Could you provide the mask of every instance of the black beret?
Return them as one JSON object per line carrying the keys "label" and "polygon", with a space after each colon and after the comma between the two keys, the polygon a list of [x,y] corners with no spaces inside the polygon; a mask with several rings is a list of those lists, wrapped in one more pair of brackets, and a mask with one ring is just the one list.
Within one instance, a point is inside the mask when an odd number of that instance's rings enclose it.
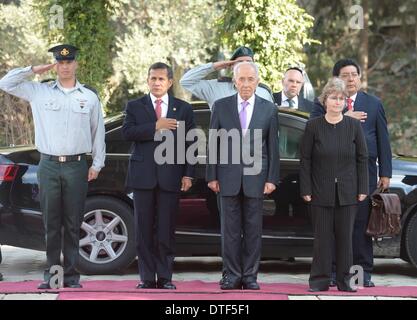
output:
{"label": "black beret", "polygon": [[252,49],[248,48],[250,47],[241,46],[234,51],[233,55],[232,55],[230,60],[234,60],[239,57],[244,56],[249,56],[253,59],[254,54],[252,50]]}

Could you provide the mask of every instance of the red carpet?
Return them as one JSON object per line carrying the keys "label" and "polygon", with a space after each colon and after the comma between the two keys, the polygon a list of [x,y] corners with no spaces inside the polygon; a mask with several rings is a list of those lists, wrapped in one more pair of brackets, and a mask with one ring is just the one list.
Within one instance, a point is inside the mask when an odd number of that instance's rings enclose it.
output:
{"label": "red carpet", "polygon": [[257,291],[248,291],[238,290],[226,291],[220,290],[218,284],[213,282],[193,281],[181,281],[174,282],[177,286],[177,290],[173,291],[152,289],[144,290],[140,290],[134,289],[138,281],[130,280],[115,281],[104,280],[100,281],[82,281],[83,289],[38,290],[37,285],[41,282],[37,281],[13,282],[0,282],[0,293],[38,293],[42,292],[59,293],[58,299],[63,300],[129,300],[133,299],[140,300],[287,300],[287,295],[300,295],[365,296],[410,297],[417,297],[417,287],[413,286],[389,287],[359,288],[357,293],[352,293],[340,292],[333,288],[327,292],[315,293],[309,293],[307,285],[278,283],[260,283],[261,290]]}

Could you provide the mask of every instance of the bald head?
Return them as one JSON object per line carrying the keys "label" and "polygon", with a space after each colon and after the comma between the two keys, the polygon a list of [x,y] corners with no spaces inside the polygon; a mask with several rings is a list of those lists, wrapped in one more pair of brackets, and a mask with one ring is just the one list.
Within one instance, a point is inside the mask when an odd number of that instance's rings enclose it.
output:
{"label": "bald head", "polygon": [[287,70],[282,81],[283,87],[283,91],[286,96],[291,99],[299,95],[302,86],[303,86],[304,82],[304,78],[300,70],[296,69],[291,69]]}

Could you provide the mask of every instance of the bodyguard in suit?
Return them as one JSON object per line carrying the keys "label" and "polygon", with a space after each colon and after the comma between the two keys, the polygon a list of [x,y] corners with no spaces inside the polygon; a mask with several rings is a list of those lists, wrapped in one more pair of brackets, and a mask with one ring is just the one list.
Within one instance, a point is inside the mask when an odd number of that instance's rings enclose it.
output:
{"label": "bodyguard in suit", "polygon": [[175,225],[175,217],[178,211],[180,192],[188,190],[192,184],[193,168],[186,159],[184,164],[178,159],[185,158],[185,149],[183,154],[175,154],[174,163],[161,163],[156,156],[155,149],[163,143],[154,138],[164,130],[170,130],[174,135],[174,143],[172,150],[177,153],[178,138],[176,132],[179,125],[185,125],[185,136],[190,129],[195,128],[193,113],[191,105],[167,94],[173,82],[173,73],[171,68],[164,63],[157,62],[149,68],[147,81],[150,93],[138,99],[129,101],[126,108],[126,116],[122,130],[125,139],[133,142],[133,151],[130,158],[126,186],[133,189],[136,239],[139,271],[141,282],[137,285],[137,289],[148,288],[177,289],[172,282],[172,267],[174,259]]}
{"label": "bodyguard in suit", "polygon": [[[210,130],[206,178],[209,188],[221,196],[222,218],[222,223],[224,230],[223,262],[228,274],[221,286],[222,290],[241,289],[258,290],[257,275],[261,252],[263,199],[264,194],[269,194],[274,191],[279,179],[278,117],[277,110],[274,104],[257,96],[255,92],[259,79],[257,66],[252,62],[242,62],[234,66],[234,81],[238,94],[218,100],[214,104],[210,124]],[[237,133],[237,139],[223,139],[226,134]],[[254,162],[245,161],[248,154],[255,154]]]}
{"label": "bodyguard in suit", "polygon": [[[366,139],[369,156],[368,160],[369,180],[369,195],[377,188],[388,189],[392,172],[392,156],[386,118],[383,106],[380,100],[376,97],[360,90],[361,84],[361,71],[359,65],[354,61],[350,59],[342,59],[335,63],[333,70],[333,76],[339,77],[345,82],[348,96],[344,113],[346,115],[360,120]],[[373,253],[372,238],[366,235],[366,231],[370,210],[370,203],[369,198],[359,204],[358,211],[355,222],[353,237],[353,264],[362,266],[364,270],[364,287],[373,287],[374,283],[370,280],[373,267]],[[321,104],[315,103],[314,108],[309,117],[314,118],[322,115],[326,112]]]}
{"label": "bodyguard in suit", "polygon": [[282,83],[283,87],[283,91],[279,92],[273,94],[274,100],[277,105],[282,107],[286,107],[306,112],[311,112],[313,108],[313,102],[303,98],[304,97],[299,96],[300,91],[304,83],[303,71],[297,67],[293,67],[286,70]]}
{"label": "bodyguard in suit", "polygon": [[364,136],[359,121],[342,114],[346,97],[344,83],[341,79],[333,78],[326,85],[319,99],[326,109],[326,115],[308,121],[301,144],[300,179],[300,190],[302,198],[311,204],[314,235],[314,246],[313,261],[309,281],[310,291],[328,291],[331,279],[333,242],[335,242],[336,254],[337,287],[341,291],[355,291],[349,284],[350,277],[349,270],[352,264],[352,235],[358,201],[364,201],[368,192],[367,150]]}

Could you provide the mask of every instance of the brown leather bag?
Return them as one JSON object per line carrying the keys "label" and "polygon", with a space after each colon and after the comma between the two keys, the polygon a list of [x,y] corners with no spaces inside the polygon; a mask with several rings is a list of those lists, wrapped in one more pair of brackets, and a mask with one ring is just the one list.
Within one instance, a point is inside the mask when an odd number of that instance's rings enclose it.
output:
{"label": "brown leather bag", "polygon": [[376,190],[371,197],[372,207],[366,232],[367,235],[375,237],[392,237],[398,235],[401,231],[401,203],[397,194],[391,193],[387,190],[386,191]]}

